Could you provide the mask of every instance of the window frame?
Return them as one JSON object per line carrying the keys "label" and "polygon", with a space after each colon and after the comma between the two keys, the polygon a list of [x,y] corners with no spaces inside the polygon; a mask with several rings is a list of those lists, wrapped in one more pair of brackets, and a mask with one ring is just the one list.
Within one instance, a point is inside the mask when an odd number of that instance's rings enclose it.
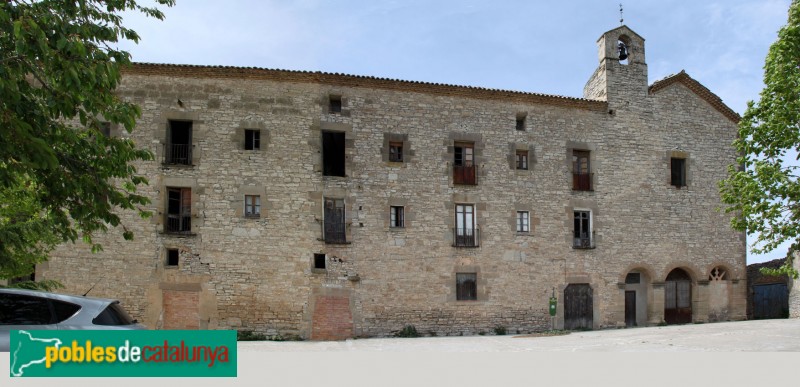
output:
{"label": "window frame", "polygon": [[261,218],[261,201],[260,199],[261,195],[256,195],[244,194],[244,217],[249,218]]}
{"label": "window frame", "polygon": [[245,141],[244,144],[244,150],[255,151],[261,150],[260,145],[261,140],[260,136],[261,132],[259,129],[245,129],[244,132]]}
{"label": "window frame", "polygon": [[687,163],[686,158],[676,157],[670,157],[670,185],[671,185],[679,189],[687,186]]}
{"label": "window frame", "polygon": [[[573,223],[572,238],[573,240],[572,247],[576,249],[589,249],[594,248],[593,225],[593,214],[591,209],[573,209]],[[585,219],[581,216],[584,214],[587,215]],[[583,231],[584,223],[587,230]]]}
{"label": "window frame", "polygon": [[478,301],[477,272],[458,272],[455,279],[456,285],[456,301]]}
{"label": "window frame", "polygon": [[404,162],[403,147],[403,141],[389,141],[389,162],[397,162],[401,163]]}
{"label": "window frame", "polygon": [[405,228],[405,215],[404,206],[390,206],[390,210],[389,227],[393,229],[400,229]]}
{"label": "window frame", "polygon": [[[190,234],[192,231],[192,188],[188,187],[167,187],[166,210],[164,214],[165,218],[164,230],[166,233],[179,234]],[[171,210],[173,198],[170,197],[172,192],[178,192],[179,196],[177,205],[178,209],[177,213]],[[177,227],[174,227],[175,222],[171,220],[177,219]]]}
{"label": "window frame", "polygon": [[529,170],[529,156],[528,158],[529,150],[517,149],[515,152],[515,162],[516,170]]}
{"label": "window frame", "polygon": [[516,233],[530,233],[530,211],[516,211]]}
{"label": "window frame", "polygon": [[329,95],[328,102],[328,110],[329,114],[341,114],[343,106],[342,97],[338,95]]}

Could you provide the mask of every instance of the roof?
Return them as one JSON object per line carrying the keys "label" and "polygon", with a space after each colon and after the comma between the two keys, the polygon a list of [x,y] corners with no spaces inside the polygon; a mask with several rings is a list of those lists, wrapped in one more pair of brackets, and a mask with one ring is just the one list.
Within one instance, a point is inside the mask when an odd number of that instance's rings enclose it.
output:
{"label": "roof", "polygon": [[721,98],[697,81],[689,76],[683,69],[677,74],[670,75],[653,83],[649,88],[650,94],[654,94],[674,84],[679,83],[683,85],[692,91],[697,95],[704,100],[730,120],[738,123],[741,118],[739,114],[734,111],[723,102]]}
{"label": "roof", "polygon": [[423,93],[432,95],[507,100],[519,102],[545,104],[601,111],[607,111],[607,102],[582,98],[536,93],[476,87],[405,80],[315,71],[284,70],[253,67],[215,66],[175,64],[135,63],[130,66],[122,69],[123,74],[149,75],[194,78],[247,79],[323,84],[350,87],[362,87]]}

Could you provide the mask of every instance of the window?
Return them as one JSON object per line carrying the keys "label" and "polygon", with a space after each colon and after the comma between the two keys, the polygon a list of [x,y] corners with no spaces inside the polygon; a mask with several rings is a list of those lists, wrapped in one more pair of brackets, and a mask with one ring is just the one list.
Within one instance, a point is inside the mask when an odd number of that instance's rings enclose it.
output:
{"label": "window", "polygon": [[192,165],[192,121],[178,121],[170,120],[169,122],[167,142],[165,152],[164,164]]}
{"label": "window", "polygon": [[573,164],[573,190],[582,191],[592,191],[592,176],[590,166],[590,151],[574,150],[572,158]]}
{"label": "window", "polygon": [[339,244],[346,243],[345,220],[345,208],[343,199],[336,199],[324,198],[324,239],[326,243],[330,243]]}
{"label": "window", "polygon": [[167,255],[166,266],[178,266],[179,264],[179,250],[177,249],[167,249],[166,251]]}
{"label": "window", "polygon": [[245,150],[260,150],[260,130],[253,130],[245,129]]}
{"label": "window", "polygon": [[530,231],[529,226],[529,211],[517,211],[516,220],[516,232],[524,232],[526,233]]}
{"label": "window", "polygon": [[477,273],[456,273],[456,299],[460,301],[465,300],[477,300]]}
{"label": "window", "polygon": [[519,131],[525,131],[526,127],[526,114],[522,113],[521,113],[517,115],[516,120],[516,130]]}
{"label": "window", "polygon": [[47,299],[38,297],[14,294],[0,294],[0,325],[44,325],[56,323],[55,322],[51,313],[49,304]]}
{"label": "window", "polygon": [[680,158],[671,158],[671,185],[679,188],[686,186],[686,159]]}
{"label": "window", "polygon": [[628,284],[639,284],[641,281],[641,277],[640,273],[628,273],[626,276],[625,283]]}
{"label": "window", "polygon": [[454,184],[475,185],[476,183],[476,171],[474,163],[474,143],[458,142],[454,143],[454,153],[453,176]]}
{"label": "window", "polygon": [[455,211],[456,221],[456,227],[454,231],[454,246],[459,247],[478,247],[478,234],[475,226],[474,205],[462,204],[458,204]]}
{"label": "window", "polygon": [[390,228],[404,228],[404,207],[400,206],[390,206]]}
{"label": "window", "polygon": [[256,218],[260,217],[261,212],[260,211],[261,204],[260,201],[260,195],[245,195],[245,209],[244,213],[245,217],[251,217]]}
{"label": "window", "polygon": [[574,231],[573,248],[592,248],[591,214],[591,211],[577,210],[574,213]]}
{"label": "window", "polygon": [[332,132],[322,131],[323,174],[326,176],[336,176],[345,177],[345,133],[341,132]]}
{"label": "window", "polygon": [[96,325],[111,326],[115,326],[130,325],[136,323],[136,320],[132,319],[127,313],[119,304],[118,302],[113,302],[106,307],[99,315],[92,320],[92,323]]}
{"label": "window", "polygon": [[191,232],[191,188],[167,188],[167,209],[165,227],[165,232],[172,233],[187,233]]}
{"label": "window", "polygon": [[316,253],[314,255],[314,269],[326,269],[326,254]]}
{"label": "window", "polygon": [[527,170],[528,168],[528,151],[526,150],[518,150],[517,149],[515,158],[516,162],[516,169],[521,170]]}
{"label": "window", "polygon": [[100,128],[100,132],[106,137],[110,137],[111,135],[111,123],[109,122],[101,122],[99,128]]}
{"label": "window", "polygon": [[389,161],[394,162],[403,162],[403,142],[389,142]]}
{"label": "window", "polygon": [[336,114],[341,113],[342,107],[342,101],[341,96],[338,96],[333,95],[329,96],[329,113],[334,114]]}

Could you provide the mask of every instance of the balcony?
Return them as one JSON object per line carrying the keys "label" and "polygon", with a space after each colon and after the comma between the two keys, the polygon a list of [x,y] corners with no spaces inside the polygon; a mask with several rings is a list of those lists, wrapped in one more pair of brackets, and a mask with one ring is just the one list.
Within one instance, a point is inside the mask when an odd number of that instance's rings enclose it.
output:
{"label": "balcony", "polygon": [[465,247],[472,248],[479,247],[480,244],[479,231],[477,228],[454,228],[453,231],[454,236],[453,239],[453,247]]}
{"label": "balcony", "polygon": [[595,247],[593,238],[584,236],[584,237],[577,238],[573,238],[573,249],[594,249]]}
{"label": "balcony", "polygon": [[164,231],[165,233],[176,234],[191,234],[191,215],[167,214],[165,215]]}
{"label": "balcony", "polygon": [[192,165],[192,144],[164,144],[164,164],[173,165]]}
{"label": "balcony", "polygon": [[593,191],[592,183],[593,177],[593,173],[584,173],[580,174],[576,173],[573,173],[573,182],[572,189],[575,191]]}
{"label": "balcony", "polygon": [[460,185],[477,185],[477,167],[473,164],[468,165],[453,165],[453,183]]}
{"label": "balcony", "polygon": [[346,227],[345,223],[335,222],[326,222],[324,225],[324,239],[325,243],[330,244],[347,244],[346,235]]}

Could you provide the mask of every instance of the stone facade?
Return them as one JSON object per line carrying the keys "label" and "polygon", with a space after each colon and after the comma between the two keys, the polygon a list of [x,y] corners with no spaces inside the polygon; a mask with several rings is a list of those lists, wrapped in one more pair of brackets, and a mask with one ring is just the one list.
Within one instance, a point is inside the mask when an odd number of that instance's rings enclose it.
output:
{"label": "stone facade", "polygon": [[[118,95],[142,107],[142,115],[132,135],[115,129],[114,135],[129,137],[157,157],[136,167],[151,183],[142,192],[151,197],[153,217],[144,221],[132,213],[123,214],[123,223],[137,238],[128,243],[116,232],[99,239],[105,252],[92,255],[86,246],[67,244],[36,270],[39,278],[59,279],[70,292],[81,293],[93,285],[92,295],[120,298],[132,314],[150,327],[163,328],[175,325],[174,319],[198,319],[181,325],[210,329],[234,329],[318,339],[387,336],[411,324],[422,334],[451,335],[491,333],[499,326],[511,333],[536,331],[578,322],[588,328],[623,327],[627,325],[655,325],[670,318],[674,301],[687,303],[690,322],[745,319],[745,235],[730,229],[728,216],[716,209],[721,206],[717,185],[737,156],[731,146],[739,117],[699,83],[683,72],[648,86],[643,39],[624,26],[605,33],[598,42],[601,60],[582,97],[575,98],[345,75],[246,68],[137,64],[125,71]],[[176,128],[191,122],[189,165],[163,162],[173,156]],[[671,159],[684,160],[682,184],[672,185]],[[324,228],[340,205],[344,210],[340,233]],[[339,151],[345,176],[325,172]],[[630,48],[627,63],[620,63],[615,50],[620,39]],[[260,199],[260,216],[248,216],[248,200]],[[574,155],[585,155],[583,172],[574,176]],[[554,293],[558,300],[556,317],[548,315],[548,300]],[[176,220],[190,223],[190,230],[168,232]],[[252,149],[253,130],[259,132],[259,149]],[[525,168],[517,168],[520,155],[525,155]]]}
{"label": "stone facade", "polygon": [[[798,284],[798,279],[791,278],[789,282],[789,314],[790,318],[800,318],[800,287]],[[800,272],[800,253],[794,251],[793,256],[793,261],[792,265],[794,269]]]}

